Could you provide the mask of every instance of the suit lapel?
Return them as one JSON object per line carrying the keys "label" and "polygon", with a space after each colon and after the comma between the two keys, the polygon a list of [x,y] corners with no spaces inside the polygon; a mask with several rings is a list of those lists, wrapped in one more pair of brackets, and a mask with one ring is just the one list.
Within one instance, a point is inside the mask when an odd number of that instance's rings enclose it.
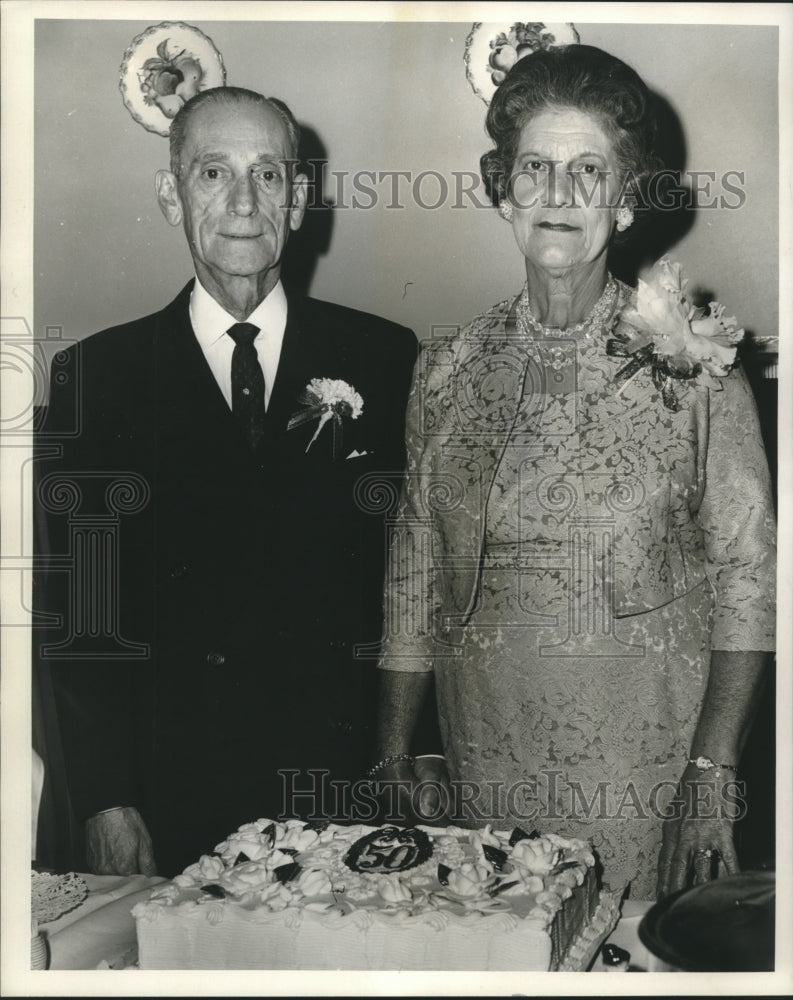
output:
{"label": "suit lapel", "polygon": [[[272,445],[280,438],[283,446],[291,452],[304,454],[317,428],[317,420],[312,420],[291,430],[287,430],[290,418],[304,408],[301,398],[310,381],[316,378],[350,379],[347,345],[344,337],[336,335],[313,315],[308,301],[290,297],[288,301],[288,316],[276,378],[268,409],[266,440]],[[330,454],[332,435],[329,428],[325,428],[310,450],[311,459]],[[345,446],[353,428],[345,427]]]}

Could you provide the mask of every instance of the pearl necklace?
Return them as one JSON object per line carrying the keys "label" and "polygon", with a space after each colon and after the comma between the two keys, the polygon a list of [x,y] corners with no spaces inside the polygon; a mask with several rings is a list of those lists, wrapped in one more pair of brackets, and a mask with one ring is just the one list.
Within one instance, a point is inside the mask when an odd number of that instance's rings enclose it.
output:
{"label": "pearl necklace", "polygon": [[572,327],[564,329],[544,326],[533,316],[529,304],[528,288],[526,284],[516,309],[517,317],[524,333],[539,337],[553,338],[576,337],[581,333],[587,341],[592,339],[612,313],[617,298],[618,284],[610,274],[602,294],[586,319]]}

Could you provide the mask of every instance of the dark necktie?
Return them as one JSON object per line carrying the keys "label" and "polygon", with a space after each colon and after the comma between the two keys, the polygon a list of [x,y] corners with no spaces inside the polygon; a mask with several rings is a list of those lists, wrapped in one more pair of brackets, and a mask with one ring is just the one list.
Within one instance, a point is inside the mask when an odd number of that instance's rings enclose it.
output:
{"label": "dark necktie", "polygon": [[264,431],[265,409],[265,381],[254,344],[254,340],[260,329],[251,323],[239,323],[232,326],[227,332],[235,342],[231,363],[232,412],[239,421],[251,448],[255,449]]}

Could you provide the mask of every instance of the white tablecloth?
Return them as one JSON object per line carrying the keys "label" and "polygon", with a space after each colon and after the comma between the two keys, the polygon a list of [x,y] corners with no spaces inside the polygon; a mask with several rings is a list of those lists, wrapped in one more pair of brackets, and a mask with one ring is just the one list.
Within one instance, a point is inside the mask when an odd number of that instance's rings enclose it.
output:
{"label": "white tablecloth", "polygon": [[134,876],[98,876],[87,874],[81,876],[89,889],[88,897],[77,908],[53,921],[41,925],[39,930],[46,938],[50,956],[49,969],[76,970],[95,969],[101,962],[103,967],[123,968],[136,960],[137,950],[135,924],[131,914],[132,907],[138,902],[146,899],[154,886],[166,880],[158,877]]}

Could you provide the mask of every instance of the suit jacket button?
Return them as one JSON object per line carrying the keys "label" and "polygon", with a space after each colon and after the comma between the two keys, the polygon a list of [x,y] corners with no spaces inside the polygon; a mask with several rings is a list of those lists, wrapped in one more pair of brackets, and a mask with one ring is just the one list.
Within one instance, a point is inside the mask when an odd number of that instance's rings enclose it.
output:
{"label": "suit jacket button", "polygon": [[225,655],[220,652],[210,652],[207,656],[207,662],[210,666],[217,667],[223,666],[225,662]]}
{"label": "suit jacket button", "polygon": [[170,575],[172,579],[180,579],[186,575],[188,568],[186,565],[179,564],[177,565],[173,565],[170,571]]}

